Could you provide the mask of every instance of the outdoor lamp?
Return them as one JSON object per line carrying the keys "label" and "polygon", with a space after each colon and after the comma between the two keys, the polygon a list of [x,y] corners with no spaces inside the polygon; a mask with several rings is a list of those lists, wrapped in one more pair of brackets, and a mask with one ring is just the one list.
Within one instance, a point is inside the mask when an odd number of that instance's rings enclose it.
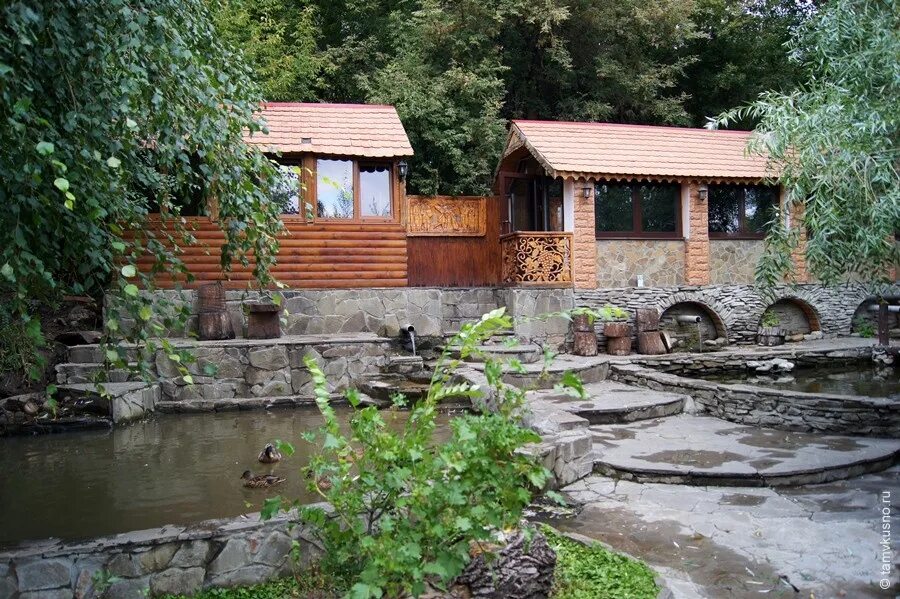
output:
{"label": "outdoor lamp", "polygon": [[703,202],[707,201],[709,189],[707,184],[701,184],[698,189],[699,195],[699,200]]}
{"label": "outdoor lamp", "polygon": [[593,190],[592,186],[588,184],[585,184],[583,188],[583,197],[586,198],[590,198]]}
{"label": "outdoor lamp", "polygon": [[401,181],[405,181],[406,177],[408,173],[408,163],[404,160],[398,161],[398,173]]}

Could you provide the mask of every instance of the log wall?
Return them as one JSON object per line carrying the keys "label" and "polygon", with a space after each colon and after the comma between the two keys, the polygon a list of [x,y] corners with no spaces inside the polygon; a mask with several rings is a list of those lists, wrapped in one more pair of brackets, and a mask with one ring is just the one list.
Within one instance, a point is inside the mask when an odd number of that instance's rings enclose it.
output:
{"label": "log wall", "polygon": [[[407,239],[404,225],[400,223],[310,223],[297,219],[286,219],[285,224],[288,234],[281,238],[277,265],[272,271],[277,280],[291,288],[403,287],[407,285]],[[182,258],[197,280],[184,286],[194,287],[205,282],[220,280],[224,276],[220,267],[220,250],[225,234],[207,217],[187,217],[188,226],[192,228],[198,243],[184,247]],[[235,263],[225,282],[227,288],[244,289],[252,279],[252,264],[248,267]],[[172,287],[175,282],[170,278],[157,280],[160,287]],[[152,260],[148,258],[139,263],[143,271],[149,270]],[[151,221],[149,227],[162,230],[160,221]]]}

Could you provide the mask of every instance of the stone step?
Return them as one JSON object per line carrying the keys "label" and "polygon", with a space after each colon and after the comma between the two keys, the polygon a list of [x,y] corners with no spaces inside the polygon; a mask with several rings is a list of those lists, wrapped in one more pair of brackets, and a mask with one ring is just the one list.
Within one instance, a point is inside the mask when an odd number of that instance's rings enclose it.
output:
{"label": "stone step", "polygon": [[[543,350],[540,346],[532,344],[523,344],[511,345],[499,344],[493,345],[480,345],[476,347],[480,354],[471,354],[465,359],[469,362],[483,362],[490,358],[504,360],[518,359],[522,364],[533,364],[541,360],[543,356]],[[447,346],[447,349],[452,357],[456,358],[460,358],[460,348],[457,346]]]}
{"label": "stone step", "polygon": [[60,385],[57,390],[57,395],[61,401],[72,402],[76,404],[96,406],[105,411],[107,416],[116,424],[124,423],[140,419],[153,412],[161,397],[159,385],[140,382],[109,382],[101,385],[90,383],[80,383]]}
{"label": "stone step", "polygon": [[543,390],[532,392],[533,397],[550,403],[560,409],[584,418],[591,424],[601,424],[624,423],[676,415],[683,412],[686,404],[692,404],[688,395],[657,391],[610,381],[602,381],[584,385],[588,397],[584,400],[553,390]]}
{"label": "stone step", "polygon": [[648,420],[627,424],[591,425],[595,456],[594,471],[608,476],[639,482],[717,486],[778,486],[822,483],[849,478],[885,469],[900,461],[900,440],[792,432],[736,424],[715,418],[683,414],[676,416]]}
{"label": "stone step", "polygon": [[[55,368],[56,379],[57,384],[74,384],[91,383],[95,382],[97,376],[103,369],[102,363],[74,363],[68,362],[57,364]],[[126,369],[112,369],[105,372],[108,383],[140,382],[140,378],[139,374]]]}

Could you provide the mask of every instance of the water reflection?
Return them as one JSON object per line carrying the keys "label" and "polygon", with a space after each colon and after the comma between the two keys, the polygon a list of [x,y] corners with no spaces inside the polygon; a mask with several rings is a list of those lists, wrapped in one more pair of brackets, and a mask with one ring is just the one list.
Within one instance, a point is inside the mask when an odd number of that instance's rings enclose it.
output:
{"label": "water reflection", "polygon": [[[110,431],[91,431],[67,434],[0,439],[0,512],[4,519],[0,531],[0,546],[23,540],[56,537],[75,539],[173,524],[183,524],[211,518],[226,517],[257,510],[266,496],[277,494],[315,502],[298,471],[313,450],[299,435],[322,424],[321,416],[315,408],[309,409],[218,413],[194,415],[166,415]],[[275,465],[260,464],[256,457],[263,446],[275,438],[293,442],[298,452]],[[246,468],[258,473],[275,472],[288,479],[286,483],[269,490],[244,489],[239,478]],[[402,426],[406,413],[385,413],[385,418],[394,427]],[[441,415],[436,441],[446,438],[448,417]],[[350,409],[338,410],[346,421]]]}
{"label": "water reflection", "polygon": [[882,397],[893,399],[900,399],[900,369],[892,368],[877,368],[873,366],[862,365],[803,368],[787,373],[767,375],[753,373],[703,376],[704,379],[733,384],[754,384],[767,387],[812,393]]}

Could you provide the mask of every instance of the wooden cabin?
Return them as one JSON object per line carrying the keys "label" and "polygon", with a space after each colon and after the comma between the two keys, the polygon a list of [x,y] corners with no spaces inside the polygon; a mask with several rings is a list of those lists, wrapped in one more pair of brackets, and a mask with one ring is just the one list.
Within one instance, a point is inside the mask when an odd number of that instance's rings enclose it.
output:
{"label": "wooden cabin", "polygon": [[[751,132],[595,123],[516,120],[511,123],[507,143],[496,172],[495,191],[500,197],[502,280],[503,284],[573,286],[579,289],[753,283],[753,269],[762,250],[766,227],[782,197],[780,188],[769,183],[773,175],[765,158],[745,153]],[[798,271],[805,276],[801,252],[797,252]]]}
{"label": "wooden cabin", "polygon": [[[280,239],[280,249],[272,275],[289,288],[400,287],[408,285],[405,182],[406,160],[414,152],[394,106],[374,105],[273,102],[263,105],[262,116],[267,123],[268,134],[248,135],[245,141],[260,148],[282,167],[284,184],[273,190],[273,200],[281,203],[286,235]],[[191,216],[186,218],[198,242],[183,249],[183,260],[196,279],[191,286],[224,279],[227,288],[245,289],[252,280],[252,268],[235,263],[226,278],[218,262],[225,233],[209,216]]]}

